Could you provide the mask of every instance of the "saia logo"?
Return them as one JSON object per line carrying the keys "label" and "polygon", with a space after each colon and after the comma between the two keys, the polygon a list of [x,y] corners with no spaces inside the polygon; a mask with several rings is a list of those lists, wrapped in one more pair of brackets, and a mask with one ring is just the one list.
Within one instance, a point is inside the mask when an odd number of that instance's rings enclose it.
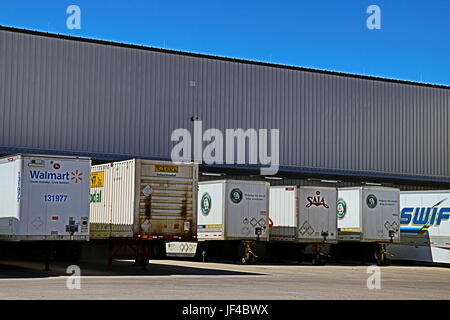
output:
{"label": "saia logo", "polygon": [[231,201],[237,204],[241,202],[242,200],[243,195],[241,190],[238,188],[234,188],[233,190],[232,188],[230,195]]}
{"label": "saia logo", "polygon": [[340,199],[339,199],[337,203],[337,216],[340,220],[341,219],[345,216],[346,212],[347,206],[344,200]]}
{"label": "saia logo", "polygon": [[211,209],[212,201],[211,202],[211,197],[208,193],[204,193],[201,199],[201,210],[204,215],[208,215]]}
{"label": "saia logo", "polygon": [[377,205],[377,197],[375,195],[371,194],[367,196],[366,202],[368,207],[372,209],[376,207]]}
{"label": "saia logo", "polygon": [[320,197],[320,191],[316,191],[316,195],[307,197],[307,201],[310,202],[305,206],[308,208],[312,206],[313,205],[317,207],[322,206],[326,207],[324,208],[329,208],[329,207],[325,202],[325,201],[324,197]]}

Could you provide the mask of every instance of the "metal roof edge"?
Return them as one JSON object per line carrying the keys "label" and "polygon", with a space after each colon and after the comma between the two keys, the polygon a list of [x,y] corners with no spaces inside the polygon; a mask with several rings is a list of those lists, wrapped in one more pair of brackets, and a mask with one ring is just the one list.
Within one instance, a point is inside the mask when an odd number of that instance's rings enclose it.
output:
{"label": "metal roof edge", "polygon": [[78,37],[70,35],[51,33],[41,31],[17,28],[8,26],[0,25],[0,31],[5,31],[40,36],[51,38],[62,39],[90,43],[135,49],[185,56],[186,56],[216,60],[251,65],[270,67],[274,68],[325,74],[344,77],[378,81],[426,87],[430,87],[450,90],[450,85],[427,83],[396,79],[365,75],[318,69],[273,63],[221,56],[168,49],[147,46],[128,43],[116,42],[109,40],[103,40],[91,38]]}

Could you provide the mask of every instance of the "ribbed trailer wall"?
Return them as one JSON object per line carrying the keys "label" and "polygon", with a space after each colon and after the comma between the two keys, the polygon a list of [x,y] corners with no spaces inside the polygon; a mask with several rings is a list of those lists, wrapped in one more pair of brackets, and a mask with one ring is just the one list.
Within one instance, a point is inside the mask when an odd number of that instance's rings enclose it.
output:
{"label": "ribbed trailer wall", "polygon": [[292,68],[284,68],[266,64],[251,63],[128,46],[124,46],[16,31],[2,27],[0,36],[0,153],[25,150],[83,154],[109,158],[138,157],[170,160],[172,130],[179,128],[193,130],[191,116],[202,119],[204,129],[217,128],[225,132],[225,128],[255,128],[280,129],[280,165],[286,169],[321,172],[358,173],[364,175],[426,179],[450,182],[449,141],[449,124],[450,91],[447,87],[410,84]]}

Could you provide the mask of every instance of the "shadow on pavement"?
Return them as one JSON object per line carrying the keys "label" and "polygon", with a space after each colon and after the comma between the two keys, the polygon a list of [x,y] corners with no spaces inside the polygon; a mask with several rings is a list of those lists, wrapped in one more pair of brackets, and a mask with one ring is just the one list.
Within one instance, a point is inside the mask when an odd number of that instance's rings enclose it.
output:
{"label": "shadow on pavement", "polygon": [[82,276],[183,276],[252,276],[264,275],[264,273],[244,272],[228,270],[221,270],[204,267],[194,267],[169,264],[165,264],[162,260],[157,263],[151,263],[144,269],[140,266],[135,266],[133,262],[125,261],[114,261],[112,270],[108,270],[104,261],[81,261],[77,263],[67,262],[54,262],[50,263],[50,271],[44,271],[44,262],[28,261],[0,261],[0,279],[43,278],[65,276],[69,276],[72,274],[66,272],[68,266],[73,265],[79,266],[81,271]]}

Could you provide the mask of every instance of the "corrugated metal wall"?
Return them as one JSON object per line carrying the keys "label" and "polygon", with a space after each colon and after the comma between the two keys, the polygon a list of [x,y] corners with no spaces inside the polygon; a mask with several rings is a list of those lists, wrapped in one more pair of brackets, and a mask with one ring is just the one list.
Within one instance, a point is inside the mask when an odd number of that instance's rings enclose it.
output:
{"label": "corrugated metal wall", "polygon": [[311,169],[364,172],[368,174],[408,176],[450,181],[449,142],[449,128],[450,89],[422,86],[249,64],[63,39],[0,30],[0,153],[15,150],[35,150],[122,156],[130,155],[140,157],[169,159],[171,148],[170,135],[175,128],[186,128],[192,130],[191,116],[198,116],[203,122],[204,129],[255,128],[280,129],[280,166],[298,169]]}

